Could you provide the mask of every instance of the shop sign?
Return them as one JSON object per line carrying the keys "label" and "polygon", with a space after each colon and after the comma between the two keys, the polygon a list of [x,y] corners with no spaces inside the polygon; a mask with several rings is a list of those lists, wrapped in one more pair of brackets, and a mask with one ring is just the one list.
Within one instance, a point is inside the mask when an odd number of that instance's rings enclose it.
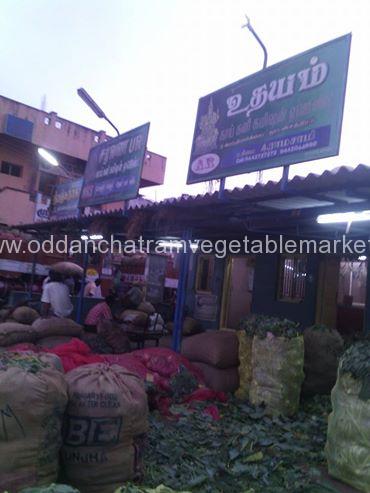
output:
{"label": "shop sign", "polygon": [[143,164],[145,157],[149,128],[149,123],[136,128],[96,146],[91,149],[85,171],[83,184],[79,202],[79,207],[84,207],[91,206],[136,198],[138,194]]}
{"label": "shop sign", "polygon": [[351,38],[350,34],[331,41],[267,68],[206,96],[201,98],[199,102],[187,180],[188,184],[216,179],[239,174],[324,158],[338,154],[339,150]]}
{"label": "shop sign", "polygon": [[67,218],[77,217],[78,213],[78,205],[83,181],[83,177],[78,179],[73,180],[57,185],[53,196],[52,205],[51,220]]}

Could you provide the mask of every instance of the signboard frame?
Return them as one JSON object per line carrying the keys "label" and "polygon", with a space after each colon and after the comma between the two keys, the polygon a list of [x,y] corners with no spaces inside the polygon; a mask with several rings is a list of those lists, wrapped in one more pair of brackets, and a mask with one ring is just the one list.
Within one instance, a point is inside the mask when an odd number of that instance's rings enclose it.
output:
{"label": "signboard frame", "polygon": [[[147,143],[150,125],[148,122],[103,143],[93,147],[90,151],[88,161],[86,165],[83,183],[79,200],[79,208],[99,205],[136,198],[138,194],[144,161],[147,150]],[[136,160],[139,162],[139,166],[134,166]],[[134,147],[140,144],[140,148]],[[97,176],[98,172],[101,176]],[[123,190],[126,186],[127,190]]]}
{"label": "signboard frame", "polygon": [[[226,86],[199,99],[187,178],[187,185],[262,170],[330,157],[339,153],[351,42],[351,34],[347,34],[287,59]],[[304,109],[309,116],[308,103],[311,104],[311,124],[308,116],[304,127]]]}
{"label": "signboard frame", "polygon": [[[67,181],[63,183],[58,184],[55,189],[52,200],[51,209],[50,220],[56,220],[77,217],[78,215],[78,211],[79,199],[83,184],[83,176],[74,180]],[[61,197],[58,204],[55,203],[58,197],[58,193]],[[72,196],[74,188],[76,190],[75,197]]]}

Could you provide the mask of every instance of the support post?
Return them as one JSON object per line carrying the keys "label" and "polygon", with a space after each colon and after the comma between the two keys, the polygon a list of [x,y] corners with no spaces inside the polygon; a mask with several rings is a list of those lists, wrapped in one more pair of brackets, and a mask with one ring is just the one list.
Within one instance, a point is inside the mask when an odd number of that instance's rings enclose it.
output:
{"label": "support post", "polygon": [[226,179],[226,177],[224,177],[220,179],[220,184],[218,197],[220,200],[223,199],[225,187]]}
{"label": "support post", "polygon": [[79,293],[78,303],[77,305],[76,322],[80,324],[81,324],[82,320],[82,315],[84,300],[84,283],[86,278],[86,274],[88,262],[88,244],[85,244],[86,247],[83,254],[83,273],[80,292]]}
{"label": "support post", "polygon": [[34,253],[32,258],[32,262],[31,279],[28,293],[28,297],[31,302],[32,299],[32,290],[34,282],[35,275],[36,273],[36,269],[37,253]]}
{"label": "support post", "polygon": [[370,260],[368,255],[367,264],[367,270],[366,291],[365,306],[364,315],[364,333],[366,334],[370,334]]}
{"label": "support post", "polygon": [[285,191],[288,183],[289,173],[289,165],[287,165],[283,167],[283,171],[280,188],[281,188],[282,191]]}
{"label": "support post", "polygon": [[186,291],[188,275],[189,264],[191,252],[190,244],[191,238],[191,231],[185,231],[183,236],[184,246],[182,253],[181,251],[180,274],[178,284],[174,322],[174,328],[172,340],[172,349],[177,352],[180,351],[182,335],[182,328],[184,316],[184,311],[186,296]]}

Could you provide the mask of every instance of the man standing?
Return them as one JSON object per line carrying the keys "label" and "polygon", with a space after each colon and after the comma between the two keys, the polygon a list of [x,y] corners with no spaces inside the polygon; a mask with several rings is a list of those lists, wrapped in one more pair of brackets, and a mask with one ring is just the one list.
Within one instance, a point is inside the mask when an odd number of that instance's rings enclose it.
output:
{"label": "man standing", "polygon": [[64,284],[62,276],[58,272],[50,271],[49,274],[49,281],[44,285],[41,300],[41,314],[43,317],[54,316],[62,318],[66,318],[71,315],[73,308],[70,298],[70,294],[68,286]]}

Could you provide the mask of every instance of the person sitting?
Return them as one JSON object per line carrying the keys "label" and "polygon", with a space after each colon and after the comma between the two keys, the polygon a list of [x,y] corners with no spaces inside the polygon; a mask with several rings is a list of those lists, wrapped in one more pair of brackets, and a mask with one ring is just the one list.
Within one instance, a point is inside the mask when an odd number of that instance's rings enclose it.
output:
{"label": "person sitting", "polygon": [[131,286],[128,290],[126,294],[122,297],[121,302],[123,308],[126,309],[136,309],[138,305],[142,302],[144,298],[144,294],[142,289],[140,285],[136,283]]}
{"label": "person sitting", "polygon": [[95,280],[96,281],[92,280],[88,281],[84,289],[84,297],[86,297],[103,298],[102,294],[101,283],[101,279],[99,278]]}
{"label": "person sitting", "polygon": [[45,318],[49,316],[55,316],[61,318],[66,318],[70,316],[73,310],[73,306],[71,302],[69,288],[65,285],[61,274],[51,270],[49,273],[49,281],[44,285],[41,300],[41,316]]}
{"label": "person sitting", "polygon": [[105,300],[101,302],[96,304],[93,308],[91,308],[87,315],[85,319],[85,331],[97,333],[97,327],[98,323],[104,320],[113,320],[112,309],[113,304],[116,298],[112,295],[108,295]]}
{"label": "person sitting", "polygon": [[94,280],[87,280],[87,281],[84,287],[84,292],[83,296],[86,297],[94,297],[95,295],[96,289],[96,285]]}

